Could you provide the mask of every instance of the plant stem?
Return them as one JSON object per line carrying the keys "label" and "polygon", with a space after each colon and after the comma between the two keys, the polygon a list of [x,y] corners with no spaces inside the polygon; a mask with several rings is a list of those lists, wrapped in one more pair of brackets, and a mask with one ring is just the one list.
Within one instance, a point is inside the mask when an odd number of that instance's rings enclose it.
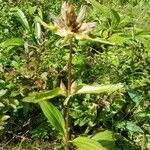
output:
{"label": "plant stem", "polygon": [[[72,37],[70,40],[69,46],[70,44],[69,53],[68,68],[68,91],[67,96],[70,96],[71,92],[71,76],[72,62]],[[69,144],[70,135],[69,131],[70,133],[69,128],[69,101],[66,107],[66,149],[69,150]]]}

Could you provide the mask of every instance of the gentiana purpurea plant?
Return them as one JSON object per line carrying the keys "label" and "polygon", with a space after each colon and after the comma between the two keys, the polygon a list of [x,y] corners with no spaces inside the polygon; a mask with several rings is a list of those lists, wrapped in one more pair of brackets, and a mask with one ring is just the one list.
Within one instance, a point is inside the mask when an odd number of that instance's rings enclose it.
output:
{"label": "gentiana purpurea plant", "polygon": [[[67,2],[63,2],[62,4],[60,16],[54,16],[52,13],[51,16],[53,20],[53,25],[50,25],[46,23],[39,18],[38,21],[40,23],[44,26],[63,38],[63,43],[67,43],[69,45],[69,49],[68,70],[68,80],[67,87],[61,80],[60,86],[50,91],[47,91],[30,94],[28,97],[24,98],[24,102],[29,102],[38,103],[40,106],[44,114],[47,118],[49,122],[58,132],[62,139],[64,147],[67,150],[72,149],[72,145],[73,145],[78,149],[82,150],[86,149],[95,150],[100,150],[107,149],[104,147],[99,143],[95,140],[87,137],[78,137],[74,139],[71,139],[71,131],[69,123],[69,114],[71,102],[72,97],[78,94],[98,94],[106,92],[108,93],[119,89],[122,88],[122,84],[110,85],[95,85],[97,86],[82,84],[78,85],[76,81],[72,82],[71,74],[72,70],[72,57],[73,45],[74,39],[81,40],[87,40],[97,42],[104,44],[114,45],[114,43],[112,43],[96,38],[91,38],[89,35],[96,25],[96,23],[94,22],[84,22],[84,19],[86,10],[86,6],[82,6],[77,16],[76,14],[73,5]],[[64,105],[65,117],[63,117],[63,115],[52,103],[47,101],[59,95],[64,96]]]}

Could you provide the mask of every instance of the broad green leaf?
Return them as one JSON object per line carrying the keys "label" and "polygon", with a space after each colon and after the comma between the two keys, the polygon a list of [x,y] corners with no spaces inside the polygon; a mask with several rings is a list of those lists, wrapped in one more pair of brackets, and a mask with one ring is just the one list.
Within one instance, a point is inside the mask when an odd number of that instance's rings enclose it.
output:
{"label": "broad green leaf", "polygon": [[121,84],[117,84],[115,85],[82,85],[78,86],[77,94],[98,94],[106,92],[109,93],[117,90],[123,87],[123,85]]}
{"label": "broad green leaf", "polygon": [[111,131],[106,130],[104,131],[96,134],[91,138],[94,140],[99,142],[103,147],[107,148],[107,150],[110,150],[115,149],[115,143],[113,137],[113,135]]}
{"label": "broad green leaf", "polygon": [[9,39],[1,43],[0,46],[1,47],[4,49],[6,48],[10,48],[11,47],[12,48],[17,46],[21,46],[24,45],[24,40],[21,38],[11,38],[13,39]]}
{"label": "broad green leaf", "polygon": [[28,102],[37,103],[42,101],[51,99],[57,96],[63,95],[63,94],[60,88],[56,88],[50,91],[38,92],[36,92],[31,94],[23,99],[24,102]]}
{"label": "broad green leaf", "polygon": [[60,135],[65,136],[65,122],[63,117],[60,111],[51,103],[47,101],[42,101],[40,102],[39,103],[39,104],[44,114],[47,118],[51,125],[58,131],[59,131]]}
{"label": "broad green leaf", "polygon": [[99,141],[104,140],[108,140],[112,141],[113,140],[113,136],[111,131],[106,130],[101,132],[100,132],[96,134],[91,138],[94,140]]}
{"label": "broad green leaf", "polygon": [[28,31],[30,31],[30,27],[27,19],[25,15],[21,9],[17,8],[16,8],[13,10],[17,12],[15,13],[20,22],[24,28]]}
{"label": "broad green leaf", "polygon": [[101,144],[96,141],[92,139],[90,139],[86,137],[78,137],[71,142],[75,145],[76,145],[77,149],[78,150],[108,150],[101,145]]}

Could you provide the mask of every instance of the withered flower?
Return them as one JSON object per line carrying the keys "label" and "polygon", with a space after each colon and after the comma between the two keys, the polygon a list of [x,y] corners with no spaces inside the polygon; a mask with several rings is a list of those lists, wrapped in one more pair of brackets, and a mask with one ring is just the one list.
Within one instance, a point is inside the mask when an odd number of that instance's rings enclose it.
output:
{"label": "withered flower", "polygon": [[41,22],[44,26],[49,28],[49,29],[53,31],[60,36],[66,38],[66,40],[70,38],[71,37],[75,37],[77,39],[89,39],[90,37],[88,35],[93,29],[95,27],[96,23],[94,22],[83,22],[85,16],[86,10],[86,6],[82,6],[77,16],[76,14],[73,5],[67,2],[63,2],[61,8],[61,14],[62,15],[58,16],[51,15],[52,19],[53,19],[54,25],[47,25],[45,22],[41,21]]}

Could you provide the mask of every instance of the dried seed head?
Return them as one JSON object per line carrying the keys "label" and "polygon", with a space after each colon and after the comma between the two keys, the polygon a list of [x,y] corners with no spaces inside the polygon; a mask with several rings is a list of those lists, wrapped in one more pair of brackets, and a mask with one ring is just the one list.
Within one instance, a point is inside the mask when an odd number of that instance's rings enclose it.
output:
{"label": "dried seed head", "polygon": [[62,4],[61,11],[61,17],[64,19],[62,20],[66,20],[66,14],[68,6],[68,3],[67,2],[63,2]]}
{"label": "dried seed head", "polygon": [[[54,21],[54,24],[59,27],[60,30],[63,30],[64,29],[70,32],[78,33],[82,33],[87,34],[92,31],[96,24],[95,22],[83,23],[82,23],[85,16],[87,6],[82,6],[78,15],[75,14],[75,11],[73,5],[69,3],[65,2],[62,3],[61,12],[61,18],[59,17],[52,16]],[[65,32],[63,31],[60,35],[64,36],[67,34],[62,34]]]}
{"label": "dried seed head", "polygon": [[[61,8],[61,16],[57,17],[53,15],[51,15],[51,16],[54,21],[54,26],[47,25],[47,24],[42,21],[41,20],[42,25],[46,26],[47,27],[54,32],[62,37],[64,37],[68,39],[72,37],[73,36],[77,39],[88,39],[88,34],[92,31],[96,24],[95,22],[83,23],[83,22],[85,15],[87,6],[82,6],[78,15],[75,14],[75,11],[73,5],[67,2],[63,2]],[[90,37],[89,38],[90,40]]]}
{"label": "dried seed head", "polygon": [[76,21],[78,24],[81,24],[85,16],[87,6],[82,6],[78,15]]}
{"label": "dried seed head", "polygon": [[67,18],[66,19],[67,26],[71,29],[73,29],[74,25],[75,27],[76,20],[76,16],[73,5],[71,4],[69,4],[66,14]]}
{"label": "dried seed head", "polygon": [[56,15],[51,14],[51,18],[53,19],[54,25],[58,27],[59,28],[64,28],[65,25],[63,21],[60,17],[54,16]]}
{"label": "dried seed head", "polygon": [[88,34],[93,30],[96,25],[96,23],[94,22],[89,22],[87,23],[82,23],[82,24],[78,31],[84,33],[84,34]]}

